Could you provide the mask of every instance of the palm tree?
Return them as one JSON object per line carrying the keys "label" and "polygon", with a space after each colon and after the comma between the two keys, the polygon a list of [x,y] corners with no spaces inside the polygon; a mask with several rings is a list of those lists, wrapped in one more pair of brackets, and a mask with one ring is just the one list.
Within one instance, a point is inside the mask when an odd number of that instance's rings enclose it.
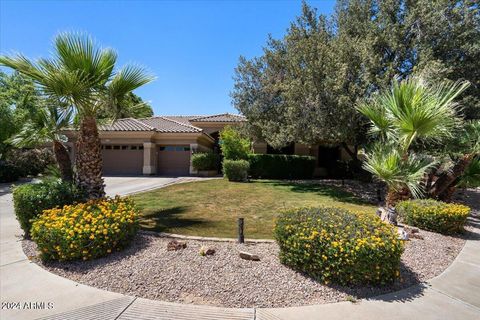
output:
{"label": "palm tree", "polygon": [[386,200],[387,207],[393,207],[398,201],[413,196],[420,197],[423,192],[421,185],[422,179],[429,169],[435,164],[433,160],[413,151],[414,144],[434,142],[438,142],[447,137],[451,137],[457,126],[461,125],[462,121],[458,114],[458,106],[453,100],[468,87],[468,83],[429,85],[417,77],[402,81],[395,81],[390,92],[381,93],[369,102],[358,107],[359,111],[370,120],[371,127],[369,132],[378,140],[372,151],[368,153],[364,168],[386,183],[388,188]]}
{"label": "palm tree", "polygon": [[69,139],[61,132],[71,124],[73,111],[72,108],[60,108],[49,105],[49,106],[40,107],[37,111],[33,119],[23,125],[19,133],[10,138],[8,142],[17,147],[30,147],[52,143],[56,161],[59,167],[62,180],[69,181],[73,181],[73,174],[70,156],[64,144]]}
{"label": "palm tree", "polygon": [[96,119],[99,112],[120,105],[128,94],[139,87],[153,80],[152,76],[145,72],[143,68],[136,66],[127,66],[116,72],[114,71],[117,55],[112,49],[104,49],[100,47],[87,35],[75,33],[62,33],[54,39],[54,53],[52,57],[47,59],[43,58],[36,61],[32,61],[19,54],[13,57],[0,56],[0,65],[4,65],[32,78],[40,87],[46,95],[53,97],[74,108],[80,119],[79,131],[76,143],[76,151],[75,165],[76,169],[75,180],[78,186],[85,189],[90,198],[96,198],[105,196],[102,174],[101,148]]}

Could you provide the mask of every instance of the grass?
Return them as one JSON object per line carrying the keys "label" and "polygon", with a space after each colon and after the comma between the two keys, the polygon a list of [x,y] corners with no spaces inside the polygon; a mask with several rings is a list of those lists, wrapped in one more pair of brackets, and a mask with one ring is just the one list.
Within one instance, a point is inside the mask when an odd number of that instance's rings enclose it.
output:
{"label": "grass", "polygon": [[247,183],[236,183],[221,179],[210,180],[173,185],[168,187],[135,195],[133,198],[141,212],[141,225],[143,229],[148,230],[191,235],[235,238],[237,231],[237,217],[245,217],[245,238],[272,238],[272,232],[276,217],[281,210],[292,207],[311,206],[334,206],[359,211],[371,211],[375,210],[374,206],[363,202],[351,194],[338,188],[311,183],[300,183],[271,180],[257,180]]}

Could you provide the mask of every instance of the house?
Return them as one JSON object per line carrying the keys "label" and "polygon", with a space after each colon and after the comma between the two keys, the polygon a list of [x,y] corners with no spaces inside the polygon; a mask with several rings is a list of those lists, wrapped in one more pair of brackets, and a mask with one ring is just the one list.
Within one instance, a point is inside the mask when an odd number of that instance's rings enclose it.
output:
{"label": "house", "polygon": [[[209,151],[218,148],[219,132],[227,125],[236,125],[246,121],[244,116],[226,113],[213,115],[195,116],[157,116],[149,118],[138,119],[130,118],[120,119],[111,124],[98,126],[100,134],[104,175],[173,175],[177,176],[192,175],[196,173],[191,165],[191,154],[195,152]],[[288,154],[311,155],[317,158],[318,166],[316,173],[321,175],[325,166],[332,162],[345,157],[338,148],[327,148],[316,146],[309,146],[298,144],[292,144],[280,150],[275,150],[265,143],[254,143],[253,148],[255,153],[283,153]],[[67,143],[73,158],[75,151],[75,131],[65,132],[69,139]]]}

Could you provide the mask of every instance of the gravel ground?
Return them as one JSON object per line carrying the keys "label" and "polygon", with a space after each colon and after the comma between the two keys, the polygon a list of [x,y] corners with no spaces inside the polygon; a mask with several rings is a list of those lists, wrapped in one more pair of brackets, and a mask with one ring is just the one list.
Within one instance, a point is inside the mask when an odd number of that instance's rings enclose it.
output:
{"label": "gravel ground", "polygon": [[[166,301],[232,307],[283,307],[325,303],[369,297],[402,289],[437,276],[450,265],[461,250],[467,238],[480,239],[480,189],[460,192],[455,200],[470,205],[475,211],[467,226],[465,234],[452,237],[421,230],[420,233],[425,239],[412,239],[406,243],[402,260],[400,280],[388,286],[380,287],[361,287],[351,288],[332,285],[326,286],[311,279],[280,264],[278,258],[278,246],[274,243],[262,243],[242,245],[229,242],[215,242],[188,240],[186,249],[175,251],[166,251],[167,243],[172,239],[156,237],[150,233],[140,232],[129,248],[94,261],[55,262],[43,263],[36,258],[36,246],[32,241],[23,240],[23,247],[26,254],[44,268],[54,273],[84,284],[103,289],[135,296]],[[260,256],[261,261],[247,261],[239,258],[238,251],[247,251]],[[217,250],[213,256],[199,256],[200,246],[209,246]],[[372,187],[370,192],[364,191],[370,199],[374,197],[376,188]],[[347,182],[348,188],[355,189],[355,185]]]}
{"label": "gravel ground", "polygon": [[[125,250],[94,261],[61,263],[55,262],[44,264],[37,262],[44,268],[54,273],[84,284],[103,289],[135,296],[166,301],[233,307],[280,307],[326,303],[344,300],[350,296],[357,298],[369,297],[401,289],[431,278],[441,273],[455,258],[464,244],[465,239],[443,236],[435,233],[420,231],[425,240],[413,239],[406,243],[405,252],[402,257],[401,280],[389,286],[379,287],[350,288],[335,286],[325,286],[280,264],[277,257],[279,249],[275,243],[263,243],[243,245],[225,242],[187,241],[187,248],[179,251],[167,251],[166,246],[170,239],[157,237],[150,234],[139,233],[132,245]],[[239,258],[238,252],[243,250],[260,255],[261,261],[247,261]],[[200,256],[198,252],[203,244],[214,248],[217,252],[212,256]],[[35,244],[30,241],[24,241],[24,249],[28,256],[34,256],[36,252]]]}

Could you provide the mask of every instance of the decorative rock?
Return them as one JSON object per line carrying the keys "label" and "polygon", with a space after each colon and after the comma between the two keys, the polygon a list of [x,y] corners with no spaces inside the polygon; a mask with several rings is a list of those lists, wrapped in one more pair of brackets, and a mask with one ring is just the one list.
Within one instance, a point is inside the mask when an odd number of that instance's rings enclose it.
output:
{"label": "decorative rock", "polygon": [[380,217],[382,221],[395,225],[397,225],[397,213],[395,208],[394,207],[390,207],[386,209],[382,207],[379,207],[376,212],[376,214]]}
{"label": "decorative rock", "polygon": [[167,251],[176,251],[181,249],[185,249],[187,246],[188,245],[184,242],[180,242],[176,240],[171,240],[167,245]]}
{"label": "decorative rock", "polygon": [[409,236],[407,232],[402,228],[398,228],[398,238],[401,240],[405,241],[409,240]]}
{"label": "decorative rock", "polygon": [[211,248],[212,247],[202,246],[200,249],[199,253],[201,256],[212,255],[215,253],[215,249]]}
{"label": "decorative rock", "polygon": [[238,253],[240,254],[239,255],[242,259],[254,261],[259,261],[260,259],[258,255],[252,254],[247,252],[242,251]]}

